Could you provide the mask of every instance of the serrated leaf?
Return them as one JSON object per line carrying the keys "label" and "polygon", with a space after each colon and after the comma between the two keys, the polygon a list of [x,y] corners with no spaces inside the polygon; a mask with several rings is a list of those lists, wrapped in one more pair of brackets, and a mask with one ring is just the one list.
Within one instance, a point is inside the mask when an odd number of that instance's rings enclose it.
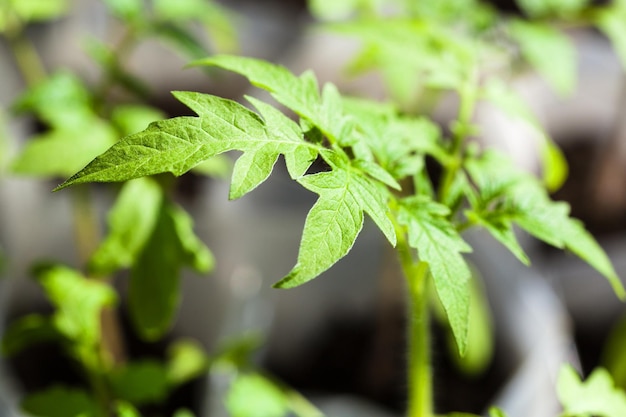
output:
{"label": "serrated leaf", "polygon": [[102,120],[90,118],[84,118],[82,126],[75,126],[71,128],[59,128],[32,138],[28,141],[25,147],[12,163],[11,170],[16,174],[36,176],[55,176],[66,177],[76,172],[82,168],[98,155],[105,151],[116,142],[117,136],[112,128]]}
{"label": "serrated leaf", "polygon": [[302,177],[297,181],[304,187],[318,194],[319,198],[307,216],[300,245],[297,263],[290,273],[274,286],[281,288],[291,288],[302,284],[316,277],[329,268],[349,252],[363,226],[364,211],[371,217],[392,245],[396,243],[395,231],[391,222],[387,216],[386,193],[371,180],[352,168],[336,168],[331,171]]}
{"label": "serrated leaf", "polygon": [[122,188],[115,204],[109,212],[108,217],[109,232],[107,236],[92,256],[89,263],[89,269],[92,273],[103,276],[109,275],[120,269],[130,267],[141,252],[153,231],[157,221],[163,200],[161,188],[155,181],[149,178],[140,178],[127,182]]}
{"label": "serrated leaf", "polygon": [[398,214],[398,221],[408,229],[408,240],[410,245],[417,249],[419,260],[428,263],[430,272],[433,278],[438,295],[447,315],[457,346],[461,355],[465,353],[467,342],[470,293],[469,282],[471,274],[468,266],[463,258],[462,253],[471,251],[470,247],[462,239],[454,227],[445,217],[449,212],[448,208],[422,196],[416,196],[402,200],[400,210]]}
{"label": "serrated leaf", "polygon": [[317,81],[313,73],[308,71],[297,77],[284,67],[261,60],[236,56],[221,55],[195,62],[194,65],[206,65],[217,66],[235,72],[244,76],[254,85],[269,91],[275,99],[315,125],[320,129],[333,141],[340,141],[350,130],[351,126],[348,119],[343,117],[341,98],[335,86],[329,83],[325,85],[320,96]]}
{"label": "serrated leaf", "polygon": [[626,69],[626,25],[623,24],[626,20],[626,3],[622,1],[623,2],[615,2],[611,7],[600,10],[594,19],[596,24],[606,35],[610,40],[617,54],[621,61],[623,69]]}
{"label": "serrated leaf", "polygon": [[62,338],[50,318],[37,314],[30,314],[10,323],[2,336],[2,354],[9,356],[14,355],[26,348],[43,342],[56,341]]}
{"label": "serrated leaf", "polygon": [[289,410],[289,401],[285,393],[268,379],[259,374],[243,374],[236,377],[231,386],[225,399],[225,404],[228,411],[232,417],[281,417],[286,415]]}
{"label": "serrated leaf", "polygon": [[468,161],[465,166],[479,189],[484,208],[491,203],[498,204],[502,213],[506,213],[507,218],[535,237],[555,247],[568,249],[589,264],[608,279],[619,298],[626,298],[626,292],[608,257],[590,233],[586,231],[581,222],[569,216],[570,209],[566,203],[551,201],[544,188],[533,176],[520,170],[506,158],[494,152],[486,152],[481,158]]}
{"label": "serrated leaf", "polygon": [[530,260],[518,242],[513,229],[513,216],[505,211],[501,212],[497,211],[483,214],[468,210],[465,214],[469,221],[482,226],[497,240],[502,244],[521,262],[525,265],[530,265]]}
{"label": "serrated leaf", "polygon": [[73,417],[96,416],[102,416],[106,414],[98,405],[95,399],[90,396],[87,392],[81,389],[56,386],[43,391],[28,395],[21,403],[21,408],[29,414],[35,417]]}
{"label": "serrated leaf", "polygon": [[591,374],[586,381],[582,382],[576,371],[570,365],[566,365],[561,368],[557,384],[557,392],[564,409],[566,416],[585,416],[592,415],[600,417],[621,417],[626,415],[626,394],[621,390],[615,388],[612,380],[608,372],[602,368],[596,368]]}
{"label": "serrated leaf", "polygon": [[75,270],[62,266],[40,266],[36,271],[37,279],[44,289],[48,298],[56,308],[53,318],[54,325],[62,334],[80,344],[95,346],[100,340],[100,311],[107,306],[113,305],[116,301],[116,294],[110,286],[102,282],[87,279]]}
{"label": "serrated leaf", "polygon": [[[317,147],[281,129],[281,125],[271,125],[278,130],[272,133],[259,116],[236,102],[200,93],[176,92],[175,96],[195,111],[200,117],[181,117],[153,123],[144,131],[123,139],[56,189],[60,189],[70,185],[93,181],[121,181],[163,172],[170,172],[181,175],[208,158],[230,150],[244,151],[245,158],[234,175],[235,190],[231,195],[236,198],[244,190],[249,190],[269,176],[273,163],[281,153],[286,155],[291,170],[295,173],[309,165]],[[242,170],[241,165],[256,168],[255,176],[246,175]]]}
{"label": "serrated leaf", "polygon": [[254,85],[270,92],[275,99],[301,116],[313,121],[317,118],[321,98],[319,93],[317,81],[312,72],[305,72],[299,77],[293,74],[285,67],[257,59],[237,56],[220,55],[197,61],[192,65],[216,66],[243,75]]}
{"label": "serrated leaf", "polygon": [[168,349],[167,375],[168,383],[173,386],[185,383],[201,375],[207,371],[209,363],[209,357],[203,348],[198,342],[191,340],[178,340],[171,345]]}
{"label": "serrated leaf", "polygon": [[523,57],[553,86],[556,91],[564,95],[572,92],[576,83],[576,53],[573,45],[567,36],[552,26],[544,23],[519,20],[513,20],[509,26],[509,34],[519,43]]}
{"label": "serrated leaf", "polygon": [[156,225],[131,270],[129,286],[129,308],[132,320],[139,334],[147,340],[154,340],[162,336],[170,327],[180,300],[180,270],[185,266],[190,266],[201,272],[206,272],[211,269],[214,261],[210,252],[194,234],[192,228],[192,221],[188,214],[178,207],[170,203],[164,203],[161,207]]}
{"label": "serrated leaf", "polygon": [[153,404],[162,402],[167,396],[169,392],[169,387],[167,377],[167,372],[163,364],[154,360],[143,360],[127,363],[121,368],[114,371],[110,376],[111,387],[116,397],[136,405]]}

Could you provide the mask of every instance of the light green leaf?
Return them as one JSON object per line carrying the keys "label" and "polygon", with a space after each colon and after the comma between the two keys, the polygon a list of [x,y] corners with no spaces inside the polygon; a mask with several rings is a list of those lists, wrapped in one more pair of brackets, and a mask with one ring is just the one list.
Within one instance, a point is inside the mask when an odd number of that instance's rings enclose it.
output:
{"label": "light green leaf", "polygon": [[35,176],[55,176],[66,177],[76,172],[87,165],[91,160],[114,144],[117,138],[115,131],[103,121],[95,118],[84,118],[82,126],[75,126],[71,129],[61,128],[52,130],[47,133],[31,138],[27,143],[25,147],[12,163],[11,170],[17,174]]}
{"label": "light green leaf", "polygon": [[556,91],[562,94],[571,94],[576,84],[576,52],[570,39],[564,34],[548,24],[537,22],[530,22],[517,19],[512,21],[509,26],[509,33],[520,45],[522,55],[551,84]]}
{"label": "light green leaf", "polygon": [[104,410],[100,409],[95,399],[82,389],[55,386],[46,390],[29,395],[22,401],[21,408],[29,414],[35,417],[72,417],[101,416],[105,415]]}
{"label": "light green leaf", "polygon": [[154,360],[142,360],[125,364],[123,367],[112,372],[110,378],[111,386],[116,397],[136,405],[151,404],[159,403],[166,399],[169,392],[169,387],[167,377],[167,372],[163,364]]}
{"label": "light green leaf", "polygon": [[164,119],[165,115],[159,110],[153,107],[141,105],[119,105],[114,108],[111,115],[111,121],[121,134],[121,136],[125,136],[133,134],[145,129],[149,124],[155,121]]}
{"label": "light green leaf", "polygon": [[341,98],[335,86],[331,84],[325,84],[321,97],[319,93],[317,81],[312,72],[306,72],[297,77],[284,67],[260,60],[236,56],[221,55],[198,61],[194,65],[206,65],[217,66],[243,75],[254,85],[270,92],[275,99],[318,127],[334,141],[340,140],[351,130],[348,120],[343,117]]}
{"label": "light green leaf", "polygon": [[69,4],[68,0],[8,0],[13,10],[22,21],[27,22],[51,20],[63,16],[69,9]]}
{"label": "light green leaf", "polygon": [[85,278],[75,270],[62,266],[40,266],[36,271],[37,279],[44,289],[49,299],[56,308],[53,318],[54,325],[65,336],[81,344],[93,346],[100,342],[100,313],[104,307],[112,305],[116,302],[116,295],[113,289],[105,283]]}
{"label": "light green leaf", "polygon": [[193,167],[191,171],[196,174],[223,179],[227,179],[232,173],[232,169],[233,165],[231,160],[224,155],[215,155]]}
{"label": "light green leaf", "polygon": [[127,182],[122,188],[115,204],[108,214],[109,233],[105,239],[92,256],[89,265],[90,271],[95,274],[105,276],[113,273],[119,269],[130,267],[139,255],[154,229],[158,218],[163,199],[161,188],[155,181],[149,178],[141,178]]}
{"label": "light green leaf", "polygon": [[489,412],[489,416],[492,417],[507,417],[507,415],[504,411],[497,407],[490,407]]}
{"label": "light green leaf", "polygon": [[243,374],[236,377],[231,386],[225,400],[226,407],[232,417],[281,417],[286,415],[289,410],[289,402],[285,393],[268,379],[258,374]]}
{"label": "light green leaf", "polygon": [[142,17],[148,10],[144,10],[144,4],[143,0],[103,0],[113,15],[123,20],[128,21],[133,21],[138,19]]}
{"label": "light green leaf", "polygon": [[124,401],[118,401],[117,400],[115,408],[116,407],[117,416],[120,417],[141,417],[141,416],[138,410],[129,403],[128,403]]}
{"label": "light green leaf", "polygon": [[467,342],[470,292],[469,281],[471,273],[461,253],[472,251],[456,231],[454,227],[445,217],[449,211],[447,207],[438,204],[423,196],[408,197],[401,201],[401,206],[398,215],[398,221],[408,228],[408,239],[411,246],[417,249],[419,260],[427,262],[440,300],[444,308],[461,356],[466,352]]}
{"label": "light green leaf", "polygon": [[213,267],[213,258],[210,252],[194,234],[192,228],[192,221],[188,214],[178,207],[170,203],[162,203],[156,225],[131,270],[129,289],[129,307],[132,320],[139,334],[147,340],[155,340],[162,336],[170,327],[180,300],[180,269],[188,264],[200,272],[206,272]]}
{"label": "light green leaf", "polygon": [[586,231],[581,222],[569,216],[570,209],[566,203],[551,201],[544,188],[533,176],[520,170],[506,158],[494,152],[487,152],[479,159],[467,161],[466,167],[479,189],[484,208],[493,203],[499,205],[498,210],[507,222],[512,221],[533,236],[555,247],[568,249],[585,261],[608,279],[619,298],[626,298],[626,292],[608,257],[590,233]]}
{"label": "light green leaf", "polygon": [[518,5],[528,14],[532,17],[550,16],[555,17],[573,17],[583,9],[591,1],[587,0],[517,0]]}
{"label": "light green leaf", "polygon": [[[259,184],[269,176],[273,164],[281,153],[285,155],[291,171],[295,174],[300,172],[313,161],[317,146],[307,143],[302,136],[296,137],[284,121],[278,122],[274,114],[262,107],[275,132],[271,132],[259,116],[236,102],[204,94],[176,92],[175,96],[195,111],[200,117],[182,117],[153,123],[144,131],[126,138],[116,144],[105,153],[94,160],[84,169],[61,185],[57,190],[73,184],[95,181],[120,181],[163,172],[170,172],[181,175],[208,158],[230,150],[244,151],[244,159],[235,170],[233,175],[234,189],[230,196],[235,198]],[[246,173],[245,167],[254,168],[254,175]]]}
{"label": "light green leaf", "polygon": [[565,365],[561,369],[558,380],[557,387],[558,396],[564,408],[564,416],[588,416],[592,415],[600,417],[621,417],[626,415],[626,394],[621,390],[615,388],[612,380],[608,372],[602,368],[596,368],[591,374],[586,381],[582,382],[580,377],[574,369],[569,365]]}
{"label": "light green leaf", "polygon": [[528,106],[518,94],[507,86],[500,80],[491,79],[484,87],[481,93],[483,98],[489,101],[511,116],[526,122],[538,132],[542,140],[541,147],[541,156],[543,164],[543,177],[546,187],[551,191],[555,191],[561,187],[567,178],[568,170],[567,162],[562,154],[560,150],[547,134],[539,121]]}
{"label": "light green leaf", "polygon": [[499,211],[495,211],[486,213],[478,213],[474,211],[466,211],[465,214],[469,221],[483,227],[496,239],[502,244],[521,262],[525,265],[530,265],[530,260],[518,242],[513,229],[513,220],[511,214],[504,211]]}
{"label": "light green leaf", "polygon": [[374,14],[384,2],[381,0],[344,0],[340,1],[332,0],[310,0],[308,3],[309,10],[317,19],[324,20],[341,20],[355,15],[364,14]]}
{"label": "light green leaf", "polygon": [[178,340],[168,347],[167,377],[168,382],[171,386],[180,385],[189,381],[201,375],[207,371],[209,363],[209,358],[203,347],[197,341],[191,340]]}
{"label": "light green leaf", "polygon": [[395,246],[396,238],[393,226],[387,215],[386,194],[377,184],[352,168],[336,168],[331,171],[302,177],[297,181],[304,187],[318,194],[319,198],[307,216],[303,232],[297,263],[290,273],[274,286],[281,288],[288,288],[300,285],[316,277],[330,267],[349,252],[363,225],[364,211],[371,217],[391,243]]}
{"label": "light green leaf", "polygon": [[9,324],[2,337],[2,354],[9,356],[13,355],[33,345],[49,341],[58,341],[61,336],[49,317],[47,317],[37,314],[29,314]]}
{"label": "light green leaf", "polygon": [[621,61],[623,68],[626,69],[626,26],[624,23],[626,20],[626,2],[622,1],[615,1],[611,7],[600,10],[595,18],[595,23],[608,37],[612,43],[613,47]]}
{"label": "light green leaf", "polygon": [[603,350],[600,364],[609,371],[617,387],[626,391],[626,354],[624,354],[624,346],[626,346],[626,316],[622,316],[612,328],[607,339],[603,344]]}

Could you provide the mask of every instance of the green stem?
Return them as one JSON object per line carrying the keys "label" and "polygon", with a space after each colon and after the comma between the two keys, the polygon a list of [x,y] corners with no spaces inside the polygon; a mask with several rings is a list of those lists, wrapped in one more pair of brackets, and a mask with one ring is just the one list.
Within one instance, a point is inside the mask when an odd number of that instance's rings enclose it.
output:
{"label": "green stem", "polygon": [[408,352],[408,398],[407,417],[434,417],[433,406],[432,371],[430,356],[430,343],[428,281],[428,263],[420,261],[416,261],[402,229],[396,224],[398,239],[397,248],[404,276],[407,282],[408,296],[408,330],[407,334]]}
{"label": "green stem", "polygon": [[16,22],[9,26],[5,33],[7,41],[14,56],[16,64],[27,86],[33,86],[46,78],[46,71],[37,51],[32,43],[27,37],[21,25]]}
{"label": "green stem", "polygon": [[74,229],[78,255],[81,263],[85,264],[97,247],[98,243],[100,239],[98,221],[94,211],[89,188],[83,186],[74,188],[72,195],[74,199],[73,203],[74,213],[73,219],[74,221]]}
{"label": "green stem", "polygon": [[478,76],[474,71],[468,78],[462,87],[459,92],[459,107],[458,116],[453,131],[451,154],[451,162],[445,166],[443,177],[439,191],[439,201],[445,204],[449,196],[453,182],[462,164],[463,144],[469,135],[471,122],[477,100],[478,86]]}

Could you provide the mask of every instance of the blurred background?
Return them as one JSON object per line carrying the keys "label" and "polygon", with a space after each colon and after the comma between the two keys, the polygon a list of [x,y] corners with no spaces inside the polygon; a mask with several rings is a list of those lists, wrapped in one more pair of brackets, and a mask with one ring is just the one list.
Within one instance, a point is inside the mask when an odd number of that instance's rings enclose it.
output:
{"label": "blurred background", "polygon": [[[330,416],[401,416],[405,402],[404,287],[394,256],[380,232],[367,223],[352,252],[318,279],[289,291],[270,288],[294,265],[305,216],[317,197],[292,182],[280,162],[268,182],[238,201],[228,201],[228,181],[192,174],[181,177],[176,189],[177,200],[192,214],[198,234],[218,259],[216,270],[202,279],[188,272],[183,279],[183,300],[171,335],[195,338],[210,351],[222,340],[250,333],[261,335],[261,347],[256,357],[258,365],[307,396]],[[492,358],[481,372],[462,373],[448,352],[445,329],[435,326],[436,395],[441,413],[460,409],[481,414],[490,403],[501,404],[513,416],[551,416],[558,412],[553,389],[559,365],[569,360],[585,373],[607,360],[607,343],[621,347],[626,335],[613,332],[626,311],[603,278],[578,259],[521,236],[533,264],[528,270],[484,233],[471,233],[466,237],[476,249],[469,257],[482,278],[491,312]],[[624,70],[610,42],[598,30],[582,28],[567,32],[576,48],[578,77],[575,91],[566,97],[557,94],[533,71],[522,71],[509,80],[563,151],[569,165],[569,178],[553,197],[571,204],[573,215],[585,223],[608,253],[621,277],[626,277],[626,113],[626,86]],[[332,81],[343,92],[382,100],[387,95],[382,76],[374,72],[355,78],[344,70],[361,45],[356,41],[324,29],[310,13],[305,0],[221,0],[231,20],[237,45],[207,41],[207,50],[238,53],[282,64],[297,73],[313,68],[321,84]],[[0,246],[3,252],[0,308],[4,324],[29,312],[50,310],[36,284],[28,278],[31,263],[43,259],[58,259],[73,265],[77,260],[73,242],[71,201],[65,193],[49,193],[59,182],[20,177],[5,171],[0,179]],[[264,97],[240,76],[184,67],[191,59],[158,40],[146,39],[126,57],[127,68],[148,86],[150,103],[170,117],[191,113],[169,93],[174,90],[201,91],[240,101],[244,94]],[[122,35],[119,19],[112,17],[100,0],[73,1],[71,10],[60,18],[31,25],[27,31],[48,70],[67,69],[88,82],[97,79],[100,69],[85,52],[85,39],[91,37],[112,43]],[[39,388],[66,366],[49,350],[3,362],[0,389],[0,416],[15,416],[18,393]],[[486,105],[477,109],[476,120],[483,128],[479,141],[509,153],[521,167],[538,172],[541,162],[527,127]],[[28,118],[10,116],[10,106],[24,89],[24,81],[14,61],[8,42],[0,37],[0,114],[6,122],[5,154],[13,155],[38,127]],[[193,397],[181,393],[177,401],[194,409],[200,416],[220,416],[219,383],[209,377],[193,382]],[[432,116],[443,125],[454,117],[454,100],[444,98]],[[161,355],[164,344],[150,345],[129,336],[129,349],[146,354]],[[111,195],[97,188],[95,196],[100,217],[111,203]],[[504,13],[520,13],[515,1],[494,2]],[[626,385],[625,370],[615,381]],[[124,276],[116,284],[124,294]]]}

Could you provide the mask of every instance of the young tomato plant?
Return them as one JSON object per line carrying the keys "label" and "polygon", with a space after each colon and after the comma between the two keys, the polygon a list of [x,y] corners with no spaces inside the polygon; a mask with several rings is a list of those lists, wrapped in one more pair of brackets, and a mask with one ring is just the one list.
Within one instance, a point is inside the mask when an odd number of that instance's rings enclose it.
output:
{"label": "young tomato plant", "polygon": [[[515,225],[551,245],[571,251],[588,262],[606,277],[622,299],[626,293],[608,258],[580,222],[570,217],[568,204],[551,201],[543,184],[532,176],[517,169],[504,157],[493,151],[483,151],[467,143],[472,108],[484,87],[476,77],[468,78],[462,90],[459,118],[450,139],[429,119],[402,114],[392,105],[345,97],[330,82],[320,89],[312,71],[296,76],[283,67],[256,59],[222,55],[198,61],[196,65],[215,66],[244,75],[254,85],[268,91],[274,99],[297,115],[296,122],[270,104],[251,97],[245,97],[255,111],[231,100],[195,92],[174,92],[175,97],[194,111],[197,117],[179,117],[153,123],[144,131],[124,138],[58,187],[57,190],[87,182],[123,181],[165,172],[181,175],[208,158],[230,151],[243,152],[234,164],[229,198],[236,199],[251,191],[268,178],[281,154],[291,178],[305,188],[319,195],[305,222],[296,264],[275,286],[279,288],[295,287],[316,278],[349,252],[360,232],[366,215],[376,224],[390,244],[396,248],[406,280],[410,306],[409,357],[409,416],[432,417],[433,413],[428,324],[430,292],[435,291],[444,308],[460,353],[464,352],[467,344],[470,270],[463,256],[472,249],[461,237],[461,231],[471,227],[484,227],[525,263],[529,261],[512,232]],[[442,180],[437,187],[426,168],[426,157],[435,159],[443,170]],[[318,160],[325,168],[321,172],[309,173],[312,164]]]}

